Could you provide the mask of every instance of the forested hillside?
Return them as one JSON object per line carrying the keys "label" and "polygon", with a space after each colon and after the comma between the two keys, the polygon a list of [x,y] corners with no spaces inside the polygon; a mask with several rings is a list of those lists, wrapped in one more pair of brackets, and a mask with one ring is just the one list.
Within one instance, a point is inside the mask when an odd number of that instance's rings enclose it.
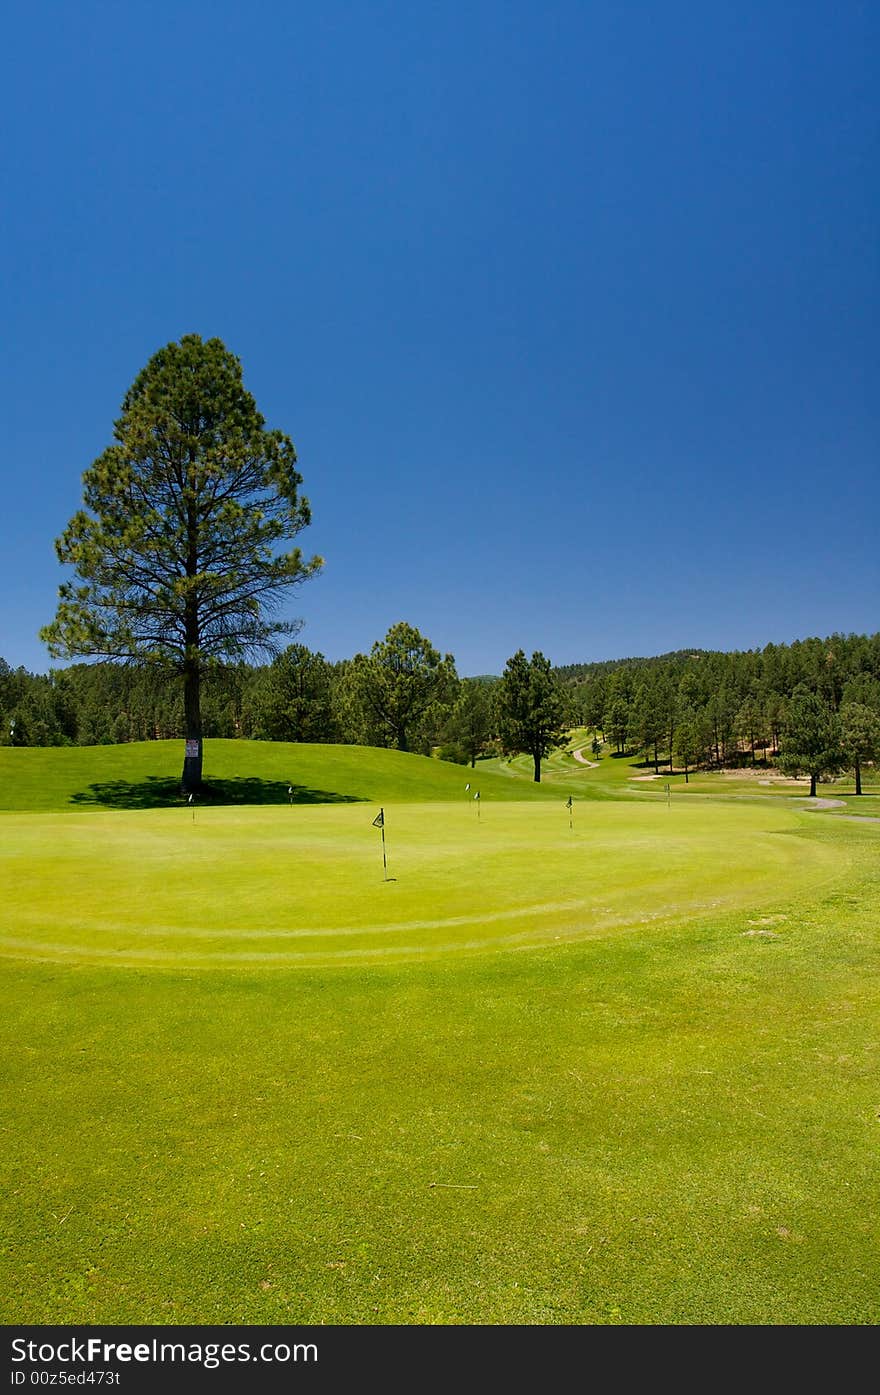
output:
{"label": "forested hillside", "polygon": [[[880,633],[807,639],[743,652],[684,651],[658,656],[569,665],[553,670],[568,724],[595,728],[616,752],[642,753],[655,767],[665,760],[686,767],[738,764],[780,758],[792,768],[820,774],[875,761],[880,707]],[[270,664],[216,668],[207,678],[202,702],[205,736],[395,746],[463,761],[500,750],[493,677],[460,680],[448,654],[428,689],[416,663],[406,673],[386,645],[375,645],[372,656],[332,663],[300,644],[292,644]],[[18,745],[88,745],[171,738],[184,734],[181,686],[157,669],[106,663],[78,664],[37,676],[0,660],[0,743]]]}

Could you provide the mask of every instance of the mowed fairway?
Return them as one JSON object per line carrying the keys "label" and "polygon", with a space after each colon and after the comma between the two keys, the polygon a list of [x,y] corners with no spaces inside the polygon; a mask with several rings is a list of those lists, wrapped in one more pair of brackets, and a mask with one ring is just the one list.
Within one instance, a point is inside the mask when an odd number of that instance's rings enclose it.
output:
{"label": "mowed fairway", "polygon": [[572,830],[563,802],[537,805],[509,802],[476,806],[463,799],[457,804],[390,805],[386,810],[387,881],[373,812],[360,805],[303,807],[177,810],[95,814],[86,819],[60,815],[7,815],[0,859],[0,875],[9,892],[0,915],[0,954],[71,963],[191,968],[259,964],[268,968],[296,964],[314,967],[382,959],[405,960],[538,944],[648,928],[655,920],[746,904],[759,911],[841,873],[841,854],[803,835],[805,816],[772,807],[740,808],[591,803],[578,807]]}
{"label": "mowed fairway", "polygon": [[[880,1110],[880,825],[802,811],[802,800],[614,798],[621,781],[557,761],[557,775],[576,791],[572,831],[561,792],[479,769],[480,817],[464,786],[474,773],[388,752],[304,749],[303,804],[283,802],[297,749],[225,743],[223,776],[266,802],[162,807],[169,752],[132,751],[18,752],[0,821],[0,1031],[5,1069],[0,1216],[0,1320],[7,1323],[257,1323],[876,1324],[880,1316],[880,1214],[876,1205]],[[389,878],[384,882],[376,810],[385,805]]]}

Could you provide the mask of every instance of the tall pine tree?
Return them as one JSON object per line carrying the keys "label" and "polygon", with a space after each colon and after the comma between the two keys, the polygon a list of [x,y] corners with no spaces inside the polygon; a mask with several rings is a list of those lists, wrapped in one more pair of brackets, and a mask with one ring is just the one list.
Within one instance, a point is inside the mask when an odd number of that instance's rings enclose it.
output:
{"label": "tall pine tree", "polygon": [[506,753],[527,753],[532,757],[534,768],[534,782],[541,781],[541,763],[563,739],[565,732],[562,698],[558,682],[553,674],[549,660],[539,651],[534,652],[530,661],[526,659],[524,651],[519,649],[509,660],[494,693],[496,720],[502,748]]}
{"label": "tall pine tree", "polygon": [[269,430],[242,380],[241,364],[217,338],[204,341],[194,333],[164,347],[150,360],[127,393],[114,432],[115,440],[84,474],[84,504],[55,545],[60,562],[72,566],[82,584],[62,583],[56,619],[40,633],[54,657],[90,656],[155,665],[180,679],[183,688],[187,745],[183,771],[184,790],[197,790],[202,778],[201,680],[209,666],[276,650],[278,637],[294,633],[297,624],[273,617],[290,590],[320,569],[321,558],[304,561],[299,548],[288,545],[310,521],[309,502],[297,492],[302,482],[292,441],[278,430]]}

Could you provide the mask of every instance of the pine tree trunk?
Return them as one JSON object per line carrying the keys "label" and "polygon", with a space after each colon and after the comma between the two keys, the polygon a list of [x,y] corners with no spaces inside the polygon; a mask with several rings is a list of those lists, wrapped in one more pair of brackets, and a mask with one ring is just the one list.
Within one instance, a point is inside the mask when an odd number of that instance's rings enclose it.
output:
{"label": "pine tree trunk", "polygon": [[540,773],[541,765],[541,757],[537,754],[533,754],[534,770],[534,782],[540,782],[541,777]]}
{"label": "pine tree trunk", "polygon": [[185,661],[184,672],[184,696],[186,751],[183,768],[182,781],[183,791],[188,794],[198,792],[202,783],[203,754],[202,727],[200,708],[200,672],[198,660],[190,658]]}
{"label": "pine tree trunk", "polygon": [[859,760],[857,758],[854,764],[855,778],[855,793],[858,797],[862,795],[860,764]]}
{"label": "pine tree trunk", "polygon": [[[191,592],[186,598],[184,610],[184,710],[186,747],[182,778],[183,791],[187,794],[197,793],[201,789],[203,755],[200,698],[201,663],[199,650],[200,634],[198,605],[195,597]],[[190,502],[187,509],[187,542],[186,575],[191,581],[198,573],[198,522],[194,503]],[[192,486],[192,460],[187,482]]]}
{"label": "pine tree trunk", "polygon": [[816,774],[811,772],[810,777],[810,797],[816,797],[816,783],[817,779]]}

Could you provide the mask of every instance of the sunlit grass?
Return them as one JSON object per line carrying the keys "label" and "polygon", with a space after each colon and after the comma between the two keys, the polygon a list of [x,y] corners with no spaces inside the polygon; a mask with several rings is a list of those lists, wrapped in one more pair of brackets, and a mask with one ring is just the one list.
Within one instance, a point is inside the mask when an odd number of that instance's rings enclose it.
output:
{"label": "sunlit grass", "polygon": [[[476,812],[462,768],[375,751],[345,767],[346,748],[288,748],[250,747],[244,767],[212,757],[217,778],[263,780],[272,797],[258,806],[167,807],[70,806],[71,795],[92,785],[173,777],[180,754],[105,747],[90,753],[40,752],[41,779],[17,771],[31,811],[0,815],[3,957],[0,1027],[7,1070],[0,1226],[0,1319],[8,1323],[552,1323],[875,1324],[880,1316],[880,1223],[875,1202],[880,1021],[880,825],[802,811],[799,799],[576,799],[569,828],[565,781],[620,777],[558,765],[538,798],[517,775],[478,771],[486,802]],[[302,787],[364,802],[274,804],[297,756]],[[372,818],[385,804],[389,883]]]}

